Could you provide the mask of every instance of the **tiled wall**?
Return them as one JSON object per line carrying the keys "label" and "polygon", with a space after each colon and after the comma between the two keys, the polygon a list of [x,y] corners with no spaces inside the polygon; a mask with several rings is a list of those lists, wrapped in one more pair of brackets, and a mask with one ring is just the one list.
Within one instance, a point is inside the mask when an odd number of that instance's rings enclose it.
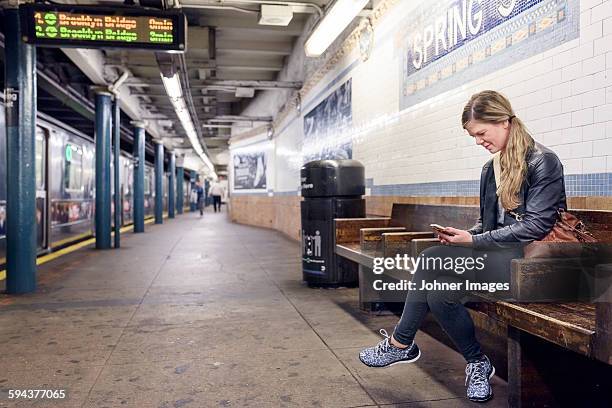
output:
{"label": "tiled wall", "polygon": [[[462,107],[472,93],[485,89],[498,89],[510,98],[517,113],[528,126],[536,140],[555,150],[564,164],[568,195],[612,195],[611,173],[612,169],[612,1],[568,0],[567,6],[579,27],[579,37],[562,42],[557,46],[507,65],[493,66],[486,76],[475,75],[470,82],[457,82],[451,76],[447,91],[400,111],[402,80],[398,62],[402,57],[393,34],[418,6],[419,2],[399,2],[375,32],[374,48],[369,59],[363,62],[357,49],[337,63],[336,69],[329,73],[304,99],[302,113],[291,115],[275,135],[277,165],[282,171],[276,170],[277,184],[273,190],[293,192],[298,189],[303,116],[347,78],[353,78],[353,157],[363,162],[370,182],[372,195],[477,195],[479,174],[482,165],[488,158],[488,152],[474,145],[473,140],[460,128],[459,119]],[[568,25],[569,37],[575,36],[575,29]],[[529,47],[534,48],[539,44],[530,43]]]}
{"label": "tiled wall", "polygon": [[553,149],[560,157],[564,166],[567,192],[569,196],[612,196],[612,0],[567,0],[554,3],[567,5],[567,18],[575,23],[564,26],[568,33],[558,32],[554,45],[549,38],[546,44],[528,43],[527,51],[515,53],[516,58],[491,59],[486,72],[475,71],[470,77],[448,78],[447,87],[440,93],[401,109],[405,81],[401,68],[402,51],[397,33],[404,28],[403,24],[424,4],[439,0],[416,0],[411,2],[397,1],[374,30],[374,45],[368,60],[364,61],[357,47],[337,60],[335,67],[302,100],[302,111],[290,114],[275,133],[275,170],[274,193],[295,194],[299,187],[299,155],[303,134],[303,116],[347,79],[352,78],[353,157],[365,164],[369,195],[374,196],[477,196],[481,167],[490,157],[487,151],[475,145],[473,139],[460,127],[460,115],[463,106],[472,94],[484,89],[496,89],[509,97],[517,114],[526,124],[536,140]]}

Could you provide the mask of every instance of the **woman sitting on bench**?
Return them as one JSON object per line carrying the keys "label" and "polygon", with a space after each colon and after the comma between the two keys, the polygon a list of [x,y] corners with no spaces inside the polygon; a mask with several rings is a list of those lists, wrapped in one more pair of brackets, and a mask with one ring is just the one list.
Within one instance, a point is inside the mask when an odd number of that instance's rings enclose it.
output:
{"label": "woman sitting on bench", "polygon": [[[559,208],[567,209],[562,164],[554,152],[534,141],[521,120],[517,118],[507,98],[495,91],[483,91],[472,96],[464,108],[461,120],[462,126],[477,143],[493,154],[499,153],[499,167],[492,158],[483,166],[480,182],[480,216],[477,224],[468,231],[447,227],[437,233],[442,246],[429,248],[419,255],[425,258],[470,257],[487,259],[482,270],[461,271],[452,269],[417,267],[412,279],[416,289],[408,292],[403,313],[391,336],[383,329],[381,333],[386,337],[375,346],[364,349],[358,356],[363,363],[372,367],[384,367],[399,363],[415,362],[420,356],[420,350],[414,342],[415,335],[428,311],[432,313],[467,361],[466,373],[467,399],[480,402],[490,399],[493,394],[489,381],[495,371],[488,357],[484,355],[476,338],[473,321],[461,301],[469,292],[464,289],[449,291],[419,290],[424,282],[458,283],[467,281],[510,282],[510,260],[523,257],[522,246],[532,241],[542,239],[554,226]],[[495,172],[501,181],[497,187]]]}

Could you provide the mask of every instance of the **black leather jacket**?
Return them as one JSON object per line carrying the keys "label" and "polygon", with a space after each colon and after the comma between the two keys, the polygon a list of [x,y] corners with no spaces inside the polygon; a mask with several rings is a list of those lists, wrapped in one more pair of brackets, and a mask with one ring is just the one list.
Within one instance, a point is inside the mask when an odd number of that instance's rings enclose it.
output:
{"label": "black leather jacket", "polygon": [[530,149],[526,157],[528,164],[526,180],[521,187],[519,195],[521,202],[518,208],[512,211],[522,216],[521,221],[517,221],[514,217],[506,213],[504,219],[504,227],[497,228],[497,199],[495,178],[492,158],[483,166],[480,183],[480,216],[476,224],[469,231],[473,236],[473,245],[475,249],[516,247],[517,243],[524,245],[532,241],[542,239],[553,227],[557,219],[557,208],[567,209],[562,163],[554,152],[536,142],[534,148]]}

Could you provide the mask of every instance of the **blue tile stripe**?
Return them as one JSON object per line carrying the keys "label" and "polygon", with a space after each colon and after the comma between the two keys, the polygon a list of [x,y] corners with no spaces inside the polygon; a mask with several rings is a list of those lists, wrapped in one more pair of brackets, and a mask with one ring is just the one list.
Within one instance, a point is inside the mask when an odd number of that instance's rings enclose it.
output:
{"label": "blue tile stripe", "polygon": [[[452,181],[408,184],[382,185],[372,185],[370,194],[374,196],[479,196],[479,180],[468,180],[466,181]],[[565,186],[567,196],[612,196],[612,173],[592,173],[594,174],[568,175],[565,176]]]}
{"label": "blue tile stripe", "polygon": [[[479,180],[450,181],[406,184],[382,185],[373,185],[373,178],[366,178],[366,187],[370,189],[370,195],[375,196],[443,196],[447,197],[458,196],[479,196]],[[575,174],[565,176],[565,186],[567,196],[612,196],[612,173],[592,173],[579,175]],[[297,196],[299,192],[295,191],[275,191],[273,196]],[[267,195],[267,192],[240,192],[236,191],[232,194],[239,195]]]}

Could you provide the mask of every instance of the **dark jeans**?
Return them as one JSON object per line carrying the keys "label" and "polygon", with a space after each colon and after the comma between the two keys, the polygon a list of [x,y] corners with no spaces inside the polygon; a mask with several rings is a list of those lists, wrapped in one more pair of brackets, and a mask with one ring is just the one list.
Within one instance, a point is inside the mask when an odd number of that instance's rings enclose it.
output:
{"label": "dark jeans", "polygon": [[221,211],[221,196],[217,195],[213,195],[213,201],[214,211],[216,212],[218,211],[216,210]]}
{"label": "dark jeans", "polygon": [[477,251],[468,247],[450,246],[439,246],[426,249],[419,255],[423,257],[460,258],[472,257],[477,258],[485,255],[484,270],[477,272],[473,270],[459,274],[452,270],[436,268],[418,268],[411,281],[416,283],[416,288],[421,288],[422,282],[455,283],[463,283],[460,290],[412,290],[408,292],[402,315],[394,331],[393,336],[399,342],[406,345],[411,344],[428,311],[432,312],[435,318],[468,362],[478,361],[483,355],[480,345],[475,336],[475,331],[472,319],[462,302],[469,292],[465,287],[465,280],[485,282],[509,282],[510,268],[510,260],[521,256],[517,249],[508,249],[489,251]]}
{"label": "dark jeans", "polygon": [[202,197],[198,199],[198,203],[197,204],[200,214],[201,215],[203,215],[204,207],[204,198]]}

